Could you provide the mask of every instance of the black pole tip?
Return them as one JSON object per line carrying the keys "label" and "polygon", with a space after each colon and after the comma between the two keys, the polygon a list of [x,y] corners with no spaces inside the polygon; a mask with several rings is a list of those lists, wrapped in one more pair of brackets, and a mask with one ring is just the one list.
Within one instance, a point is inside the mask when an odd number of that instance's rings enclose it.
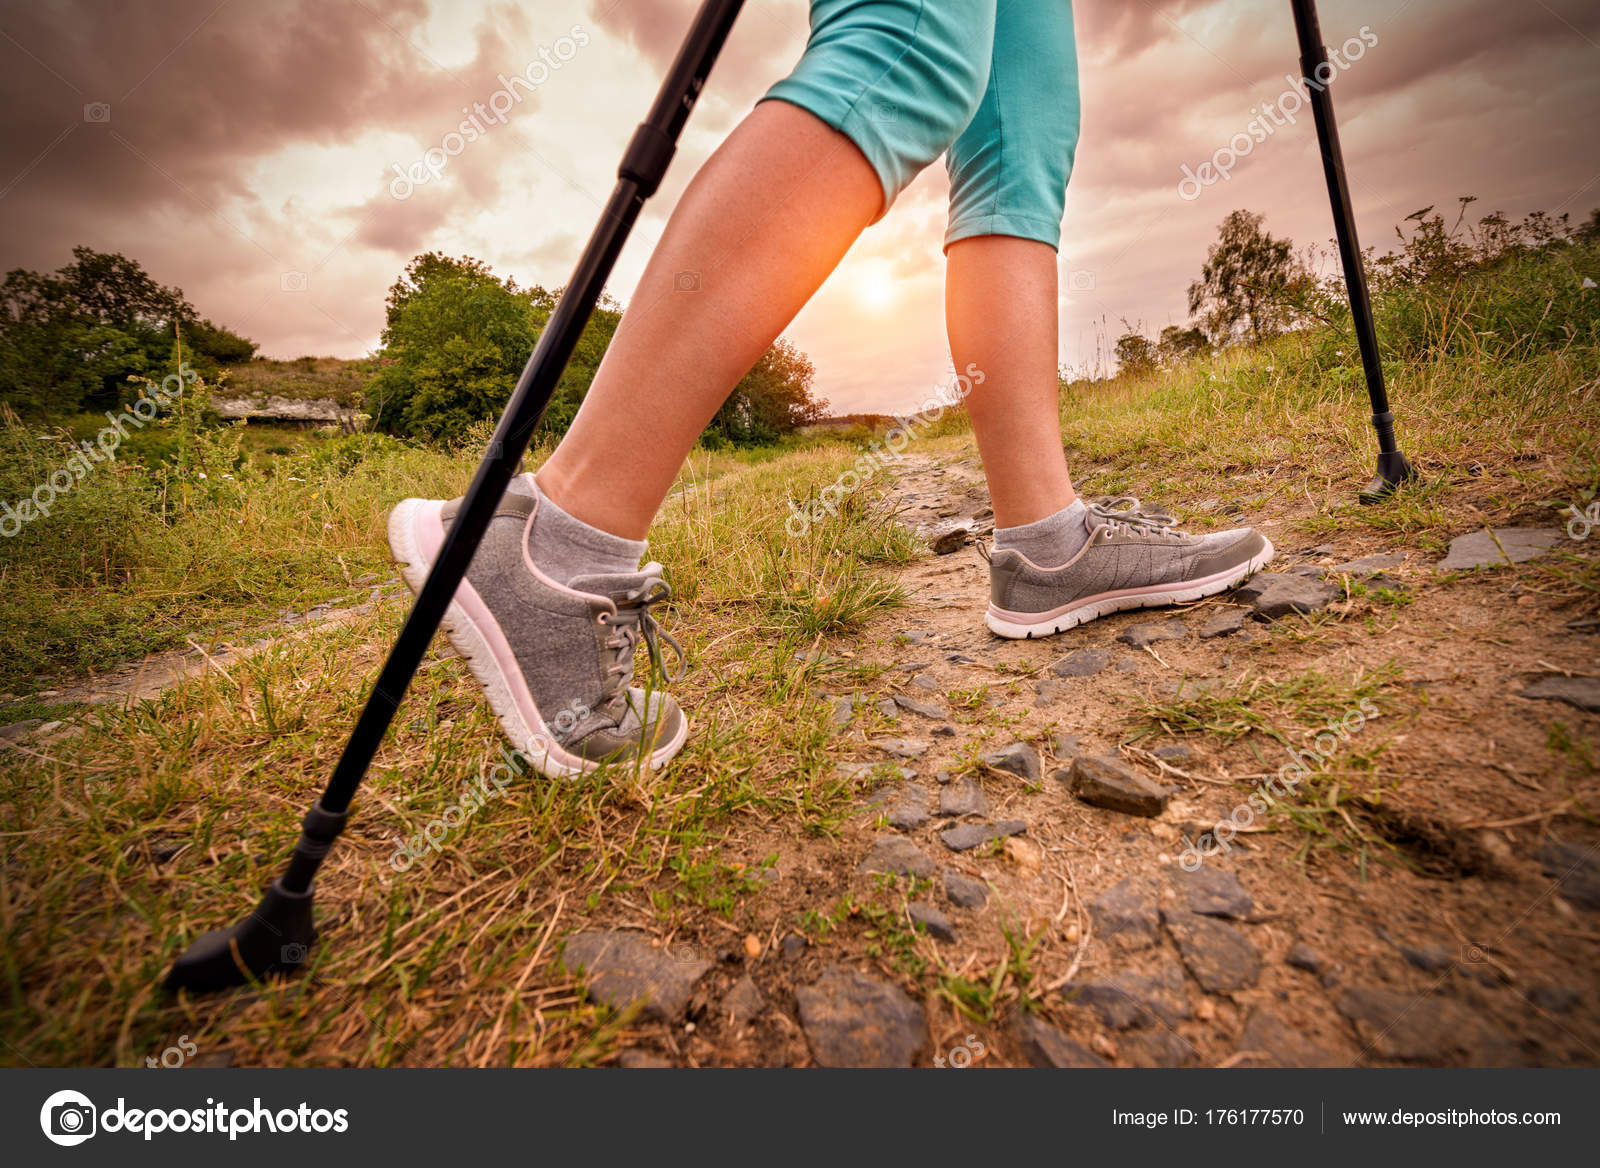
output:
{"label": "black pole tip", "polygon": [[291,893],[276,881],[266,891],[259,905],[249,916],[230,928],[206,932],[194,941],[177,960],[163,984],[168,991],[186,989],[195,994],[209,993],[262,981],[272,974],[291,974],[304,966],[316,936],[312,912],[313,892]]}
{"label": "black pole tip", "polygon": [[1400,484],[1416,477],[1415,471],[1400,450],[1379,452],[1376,475],[1359,493],[1359,501],[1363,504],[1376,504],[1390,497]]}

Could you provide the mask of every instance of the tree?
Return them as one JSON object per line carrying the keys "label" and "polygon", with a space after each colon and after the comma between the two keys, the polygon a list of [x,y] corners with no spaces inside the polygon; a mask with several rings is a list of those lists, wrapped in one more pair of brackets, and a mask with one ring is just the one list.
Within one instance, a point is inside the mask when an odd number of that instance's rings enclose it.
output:
{"label": "tree", "polygon": [[802,426],[816,422],[825,415],[828,403],[811,395],[816,370],[809,358],[790,342],[780,337],[736,386],[705,431],[702,440],[708,444],[760,445],[770,443]]}
{"label": "tree", "polygon": [[1119,337],[1115,345],[1115,352],[1120,373],[1138,377],[1154,372],[1158,369],[1155,346],[1141,333],[1130,330]]}
{"label": "tree", "polygon": [[1288,297],[1301,276],[1293,259],[1290,240],[1274,238],[1261,228],[1265,217],[1237,209],[1221,223],[1217,242],[1210,247],[1200,280],[1188,287],[1188,306],[1212,340],[1220,344],[1241,335],[1256,343],[1281,330],[1289,319]]}
{"label": "tree", "polygon": [[1207,352],[1210,346],[1205,334],[1201,329],[1169,325],[1164,328],[1160,334],[1157,346],[1157,355],[1162,365],[1169,368]]}

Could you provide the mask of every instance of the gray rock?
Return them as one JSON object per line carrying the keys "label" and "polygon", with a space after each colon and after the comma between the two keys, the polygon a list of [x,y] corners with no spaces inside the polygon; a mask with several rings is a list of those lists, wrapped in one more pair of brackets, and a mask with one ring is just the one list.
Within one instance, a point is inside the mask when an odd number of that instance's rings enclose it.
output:
{"label": "gray rock", "polygon": [[1056,733],[1052,739],[1052,753],[1057,760],[1064,763],[1068,763],[1080,753],[1082,748],[1079,736],[1063,733]]}
{"label": "gray rock", "polygon": [[955,928],[947,916],[933,905],[926,902],[913,902],[908,905],[908,915],[913,922],[922,926],[928,934],[938,940],[952,942],[956,940]]}
{"label": "gray rock", "polygon": [[796,990],[800,1021],[817,1063],[827,1067],[908,1067],[927,1042],[925,1011],[896,986],[879,982],[854,971],[834,965],[813,985]]}
{"label": "gray rock", "polygon": [[1170,744],[1154,748],[1151,752],[1154,756],[1173,765],[1179,765],[1189,762],[1192,756],[1192,751],[1188,746],[1180,744]]}
{"label": "gray rock", "polygon": [[1337,592],[1334,586],[1318,580],[1296,575],[1258,572],[1235,592],[1236,597],[1247,601],[1258,616],[1268,619],[1277,619],[1297,613],[1303,614],[1321,610],[1334,600]]}
{"label": "gray rock", "polygon": [[1257,1009],[1250,1016],[1238,1043],[1237,1052],[1254,1055],[1238,1065],[1254,1067],[1273,1066],[1285,1068],[1329,1067],[1343,1065],[1343,1060],[1307,1039],[1303,1034],[1287,1025],[1277,1014],[1265,1009]]}
{"label": "gray rock", "polygon": [[1290,947],[1285,956],[1285,962],[1292,967],[1315,974],[1321,974],[1326,966],[1323,960],[1308,946],[1302,942],[1297,942]]}
{"label": "gray rock", "polygon": [[986,815],[989,808],[988,802],[979,784],[970,777],[963,777],[950,783],[940,791],[939,812],[942,817],[957,817],[967,815]]}
{"label": "gray rock", "polygon": [[1041,706],[1053,703],[1061,700],[1070,694],[1070,688],[1060,681],[1046,679],[1034,683],[1037,696],[1036,705]]}
{"label": "gray rock", "polygon": [[1439,571],[1459,571],[1524,562],[1543,554],[1563,540],[1564,534],[1557,528],[1501,528],[1493,530],[1493,536],[1487,531],[1475,531],[1452,539],[1447,556],[1435,565]]}
{"label": "gray rock", "polygon": [[1038,752],[1028,743],[1017,742],[1000,751],[983,755],[981,761],[990,768],[1014,774],[1034,785],[1041,780],[1042,764]]}
{"label": "gray rock", "polygon": [[1182,970],[1169,963],[1159,966],[1149,975],[1124,973],[1093,981],[1069,984],[1063,991],[1063,997],[1075,1006],[1092,1010],[1106,1026],[1119,1030],[1163,1025],[1170,1027],[1191,1017]]}
{"label": "gray rock", "polygon": [[854,713],[854,700],[849,697],[840,697],[833,700],[830,720],[834,726],[840,726],[850,723]]}
{"label": "gray rock", "polygon": [[884,873],[923,877],[931,877],[937,866],[909,840],[901,836],[885,835],[876,838],[867,856],[857,870],[864,873]]}
{"label": "gray rock", "polygon": [[1136,657],[1129,656],[1119,659],[1116,663],[1115,668],[1118,673],[1131,673],[1139,670],[1141,663]]}
{"label": "gray rock", "polygon": [[939,556],[948,555],[960,550],[968,543],[972,535],[970,527],[962,524],[947,529],[930,539],[930,545],[934,554]]}
{"label": "gray rock", "polygon": [[940,721],[945,720],[947,714],[938,707],[902,694],[896,694],[893,699],[894,703],[902,709],[920,716]]}
{"label": "gray rock", "polygon": [[[915,778],[917,771],[900,764],[878,761],[880,762],[852,762],[839,764],[837,769],[844,777],[857,781],[872,778],[893,778],[905,781]],[[883,802],[892,797],[900,788],[891,786],[881,788],[871,796],[870,802]]]}
{"label": "gray rock", "polygon": [[1110,1066],[1105,1060],[1030,1013],[1018,1014],[1015,1026],[1016,1037],[1024,1055],[1032,1066],[1040,1068],[1101,1068]]}
{"label": "gray rock", "polygon": [[916,758],[927,752],[931,744],[925,741],[901,738],[886,738],[871,741],[871,745],[875,746],[893,757],[909,759]]}
{"label": "gray rock", "polygon": [[22,738],[35,728],[40,726],[44,720],[37,718],[18,721],[0,728],[0,739],[7,740],[16,740]]}
{"label": "gray rock", "polygon": [[655,948],[639,933],[624,931],[585,931],[568,938],[561,959],[568,972],[582,972],[588,996],[617,1010],[642,1000],[644,1016],[671,1022],[682,1018],[696,982],[712,965],[707,960],[680,960],[680,956]]}
{"label": "gray rock", "polygon": [[938,693],[940,687],[936,678],[929,674],[919,674],[911,679],[911,685],[929,692]]}
{"label": "gray rock", "polygon": [[1060,678],[1074,678],[1090,676],[1099,672],[1108,666],[1112,659],[1111,654],[1105,650],[1085,648],[1074,651],[1052,665],[1049,671]]}
{"label": "gray rock", "polygon": [[932,641],[935,635],[925,630],[909,629],[896,633],[896,639],[907,645],[914,645]]}
{"label": "gray rock", "polygon": [[1569,901],[1574,901],[1591,909],[1600,909],[1600,854],[1591,848],[1564,842],[1552,842],[1541,847],[1534,855],[1540,861],[1545,876],[1557,881],[1559,893]]}
{"label": "gray rock", "polygon": [[1175,618],[1159,624],[1139,624],[1131,625],[1115,638],[1119,642],[1141,649],[1158,642],[1172,640],[1183,640],[1187,635],[1187,627],[1179,620]]}
{"label": "gray rock", "polygon": [[1527,993],[1528,1001],[1540,1008],[1553,1013],[1566,1013],[1576,1007],[1582,1000],[1582,993],[1574,987],[1547,985],[1532,986]]}
{"label": "gray rock", "polygon": [[1128,877],[1104,892],[1090,903],[1089,908],[1096,936],[1115,939],[1123,949],[1148,948],[1159,941],[1159,916],[1154,890],[1137,877]]}
{"label": "gray rock", "polygon": [[940,838],[951,851],[967,851],[992,841],[1026,832],[1026,823],[1022,820],[1005,820],[993,823],[963,823],[940,833]]}
{"label": "gray rock", "polygon": [[887,822],[893,827],[902,830],[911,831],[925,824],[931,817],[923,805],[917,802],[903,802],[891,806],[886,813]]}
{"label": "gray rock", "polygon": [[1226,993],[1254,985],[1259,977],[1261,966],[1260,954],[1255,945],[1236,927],[1212,918],[1193,913],[1162,909],[1162,919],[1177,945],[1185,965],[1203,989],[1215,993]]}
{"label": "gray rock", "polygon": [[765,998],[749,976],[741,977],[732,987],[722,1001],[722,1012],[734,1028],[742,1028],[755,1019],[765,1008]]}
{"label": "gray rock", "polygon": [[1201,915],[1233,918],[1241,921],[1249,916],[1253,908],[1253,899],[1233,873],[1222,871],[1210,866],[1203,866],[1192,872],[1180,873],[1175,881],[1183,893],[1189,911]]}
{"label": "gray rock", "polygon": [[1183,1067],[1195,1064],[1199,1058],[1198,1052],[1192,1044],[1174,1031],[1162,1028],[1130,1035],[1121,1042],[1123,1057],[1138,1066],[1155,1067]]}
{"label": "gray rock", "polygon": [[1151,817],[1161,815],[1173,793],[1172,789],[1153,782],[1118,759],[1079,754],[1069,769],[1055,771],[1056,776],[1066,782],[1069,789],[1078,799],[1093,806],[1132,815]]}
{"label": "gray rock", "polygon": [[1199,630],[1199,634],[1202,639],[1211,639],[1231,635],[1238,632],[1242,629],[1246,616],[1245,610],[1238,607],[1229,607],[1220,610],[1208,620]]}
{"label": "gray rock", "polygon": [[1337,1008],[1356,1028],[1364,1043],[1383,1057],[1405,1061],[1439,1061],[1458,1049],[1465,1049],[1470,1039],[1467,1020],[1458,1009],[1438,998],[1374,987],[1356,987],[1347,991],[1337,1002]]}
{"label": "gray rock", "polygon": [[943,876],[945,894],[952,904],[965,908],[980,908],[987,900],[987,888],[982,882],[965,876],[951,869],[945,869]]}
{"label": "gray rock", "polygon": [[1437,946],[1417,947],[1402,945],[1398,947],[1402,955],[1411,964],[1426,971],[1439,972],[1451,968],[1455,962],[1455,954],[1450,950]]}
{"label": "gray rock", "polygon": [[805,937],[797,934],[788,934],[781,941],[780,948],[783,958],[787,961],[796,961],[803,957],[810,944]]}
{"label": "gray rock", "polygon": [[1520,696],[1531,699],[1558,700],[1590,713],[1600,713],[1600,678],[1590,677],[1561,677],[1553,676],[1539,679],[1521,691]]}
{"label": "gray rock", "polygon": [[946,655],[945,660],[950,663],[970,665],[979,663],[976,660],[959,652],[955,652]]}
{"label": "gray rock", "polygon": [[931,735],[939,737],[953,737],[957,736],[956,730],[947,723],[943,723],[933,726],[929,731]]}
{"label": "gray rock", "polygon": [[898,720],[898,708],[896,702],[891,698],[885,698],[875,702],[874,707],[880,715],[887,719]]}
{"label": "gray rock", "polygon": [[1328,568],[1328,574],[1361,577],[1368,577],[1377,575],[1390,568],[1398,567],[1406,562],[1407,556],[1403,553],[1380,553],[1362,557]]}
{"label": "gray rock", "polygon": [[953,777],[950,771],[946,770],[938,770],[935,776],[937,782],[942,786],[947,785],[952,781]]}

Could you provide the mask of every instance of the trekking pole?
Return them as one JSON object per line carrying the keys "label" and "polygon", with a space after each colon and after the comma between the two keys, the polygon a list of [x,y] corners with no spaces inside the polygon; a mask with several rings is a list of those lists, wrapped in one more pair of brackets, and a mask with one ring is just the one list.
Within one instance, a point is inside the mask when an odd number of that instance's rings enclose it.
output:
{"label": "trekking pole", "polygon": [[233,927],[204,933],[178,958],[165,982],[168,989],[208,993],[299,968],[316,936],[312,908],[315,875],[346,823],[351,802],[514,474],[644,203],[656,191],[674,153],[678,137],[743,4],[743,0],[704,0],[648,115],[627,145],[611,197],[519,380],[427,578],[397,638],[319,802],[309,809],[287,869],[266,891],[257,908]]}
{"label": "trekking pole", "polygon": [[1332,210],[1346,286],[1369,395],[1379,451],[1376,476],[1358,493],[1361,503],[1376,503],[1389,496],[1400,483],[1416,475],[1395,441],[1394,414],[1390,411],[1371,307],[1329,86],[1321,82],[1317,69],[1327,65],[1330,79],[1332,74],[1320,29],[1315,0],[1291,0],[1299,43],[1302,74],[1307,83]]}

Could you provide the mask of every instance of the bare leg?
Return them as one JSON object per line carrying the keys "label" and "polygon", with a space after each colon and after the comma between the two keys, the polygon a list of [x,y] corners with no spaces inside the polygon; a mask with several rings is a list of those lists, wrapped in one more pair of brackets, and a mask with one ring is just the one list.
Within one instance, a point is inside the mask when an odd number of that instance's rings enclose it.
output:
{"label": "bare leg", "polygon": [[1013,527],[1033,523],[1070,505],[1075,498],[1062,447],[1059,418],[1057,283],[1057,253],[1045,243],[1008,236],[980,236],[957,241],[948,250],[946,297],[947,327],[955,368],[964,372],[969,362],[984,374],[983,384],[975,384],[966,401],[990,489],[996,527]]}
{"label": "bare leg", "polygon": [[[852,142],[797,106],[774,100],[760,104],[705,164],[674,211],[570,430],[537,475],[541,489],[561,508],[594,527],[628,539],[642,539],[694,442],[737,383],[799,311],[882,207],[882,188],[871,165]],[[680,288],[679,273],[696,274],[698,289]]]}

